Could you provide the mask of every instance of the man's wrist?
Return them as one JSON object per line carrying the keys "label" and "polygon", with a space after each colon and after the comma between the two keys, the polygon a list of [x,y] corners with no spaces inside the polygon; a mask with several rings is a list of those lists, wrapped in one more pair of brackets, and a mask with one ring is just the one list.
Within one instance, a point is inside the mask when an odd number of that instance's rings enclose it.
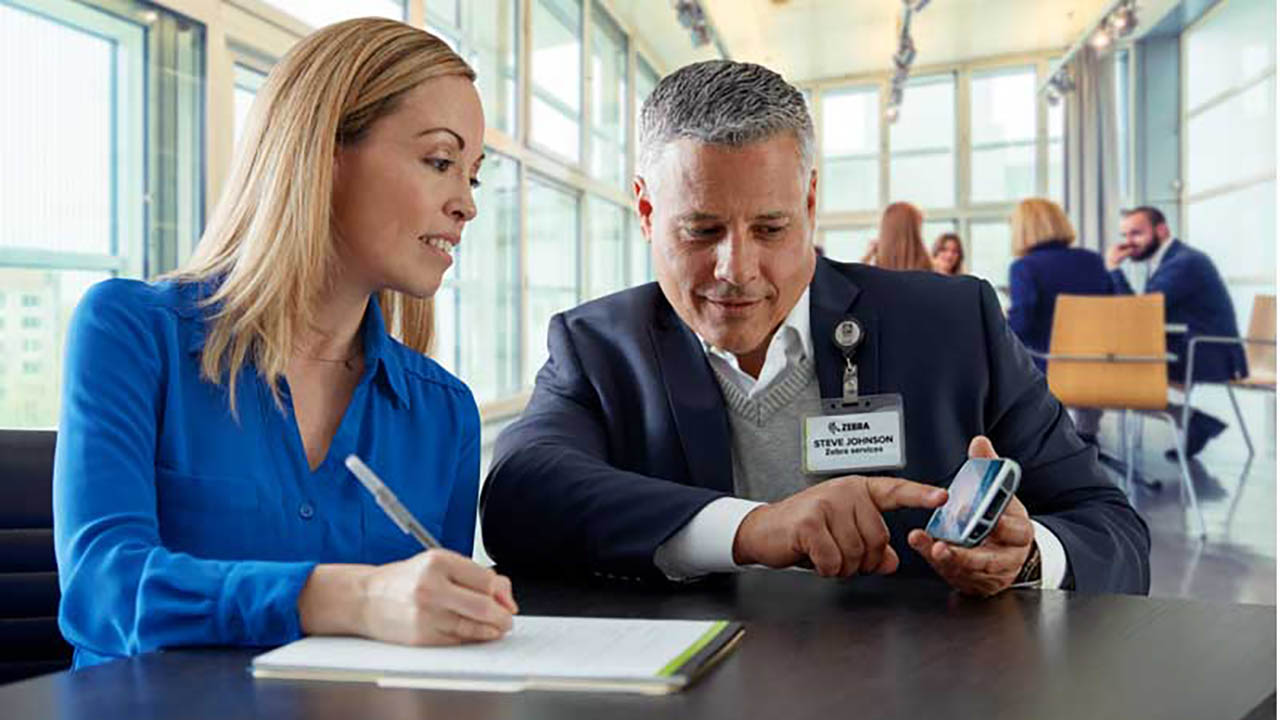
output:
{"label": "man's wrist", "polygon": [[1029,553],[1013,582],[1013,586],[1028,587],[1039,587],[1042,580],[1042,569],[1041,554],[1038,545],[1033,539]]}

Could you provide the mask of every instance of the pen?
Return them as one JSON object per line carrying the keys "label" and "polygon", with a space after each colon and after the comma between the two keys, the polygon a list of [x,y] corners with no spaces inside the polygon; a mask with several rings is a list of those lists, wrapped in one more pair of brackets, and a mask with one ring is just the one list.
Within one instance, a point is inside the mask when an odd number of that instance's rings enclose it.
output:
{"label": "pen", "polygon": [[346,466],[374,498],[379,506],[403,532],[414,537],[428,550],[441,548],[441,544],[426,530],[371,469],[356,454],[349,454],[344,461]]}

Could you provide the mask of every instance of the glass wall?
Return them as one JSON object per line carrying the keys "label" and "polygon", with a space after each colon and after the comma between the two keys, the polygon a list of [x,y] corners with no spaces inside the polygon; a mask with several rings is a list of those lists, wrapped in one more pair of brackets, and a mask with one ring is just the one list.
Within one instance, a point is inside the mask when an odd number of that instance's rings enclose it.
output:
{"label": "glass wall", "polygon": [[970,124],[972,143],[970,194],[973,203],[1012,202],[1034,195],[1036,182],[1036,69],[1032,66],[977,73],[972,77]]}
{"label": "glass wall", "polygon": [[445,41],[468,62],[477,73],[477,82],[488,125],[509,134],[516,134],[518,121],[517,66],[519,34],[519,0],[432,0],[427,3],[427,29]]}
{"label": "glass wall", "polygon": [[528,190],[527,274],[527,302],[525,310],[526,336],[524,379],[526,385],[532,385],[537,372],[548,356],[546,342],[548,322],[554,314],[577,305],[579,281],[578,248],[566,248],[565,238],[578,238],[579,212],[579,195],[573,190],[539,178],[530,178]]}
{"label": "glass wall", "polygon": [[880,206],[880,134],[879,87],[868,86],[834,91],[822,94],[822,158],[820,170],[821,204],[823,212],[870,210]]}
{"label": "glass wall", "polygon": [[956,203],[955,180],[955,75],[950,74],[930,76],[910,80],[904,90],[902,110],[898,119],[890,128],[890,201],[908,201],[924,209],[954,207]]}
{"label": "glass wall", "polygon": [[966,249],[966,269],[991,281],[999,291],[1005,289],[1011,253],[1008,220],[1017,202],[1027,197],[1046,196],[1061,201],[1065,184],[1064,113],[1062,105],[1051,106],[1036,91],[1055,59],[1048,53],[943,68],[911,79],[904,88],[903,100],[895,120],[887,117],[886,77],[855,77],[843,82],[821,83],[802,89],[818,101],[819,240],[831,258],[858,262],[877,233],[882,209],[892,202],[910,202],[924,211],[923,241],[929,250],[940,233],[955,232]]}
{"label": "glass wall", "polygon": [[591,66],[591,120],[592,130],[591,171],[594,177],[629,191],[631,178],[627,177],[627,104],[628,100],[627,79],[627,38],[597,2],[592,15]]}
{"label": "glass wall", "polygon": [[531,111],[531,142],[575,165],[580,159],[581,142],[580,131],[582,102],[582,9],[580,0],[532,0],[532,44],[530,73],[532,86]]}
{"label": "glass wall", "polygon": [[6,171],[0,174],[0,388],[0,427],[51,427],[56,425],[66,324],[76,303],[91,284],[112,277],[144,278],[175,267],[180,248],[191,246],[202,225],[203,27],[144,3],[110,2],[111,13],[93,4],[58,0],[4,0],[0,2],[0,97],[23,112],[0,112],[0,152]]}
{"label": "glass wall", "polygon": [[1182,35],[1184,73],[1183,98],[1184,158],[1183,240],[1209,254],[1229,287],[1242,332],[1245,328],[1255,295],[1275,292],[1276,173],[1275,50],[1276,6],[1271,0],[1224,0]]}

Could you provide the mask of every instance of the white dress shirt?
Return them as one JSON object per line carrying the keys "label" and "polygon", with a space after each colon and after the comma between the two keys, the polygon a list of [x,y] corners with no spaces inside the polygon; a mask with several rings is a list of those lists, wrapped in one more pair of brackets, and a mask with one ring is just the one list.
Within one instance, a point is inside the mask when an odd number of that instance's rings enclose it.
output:
{"label": "white dress shirt", "polygon": [[[734,563],[732,549],[738,528],[748,513],[765,503],[727,496],[711,502],[656,550],[654,560],[658,568],[671,580],[686,580],[717,572],[737,572],[749,567]],[[700,337],[709,362],[752,399],[767,390],[790,365],[814,354],[809,319],[809,288],[804,292],[771,339],[759,377],[753,378],[742,370],[735,355],[712,345]],[[1041,588],[1059,588],[1064,580],[1066,571],[1066,555],[1060,540],[1044,526],[1032,519],[1036,542],[1041,552]]]}

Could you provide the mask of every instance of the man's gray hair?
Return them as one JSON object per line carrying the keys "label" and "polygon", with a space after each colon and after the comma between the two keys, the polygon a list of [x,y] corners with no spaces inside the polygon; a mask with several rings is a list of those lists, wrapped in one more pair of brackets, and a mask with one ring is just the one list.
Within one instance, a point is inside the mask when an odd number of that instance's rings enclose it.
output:
{"label": "man's gray hair", "polygon": [[761,65],[723,60],[712,60],[684,66],[662,79],[644,103],[641,111],[637,171],[643,173],[651,169],[667,143],[682,138],[694,139],[705,143],[740,147],[768,139],[781,132],[792,132],[797,140],[806,181],[814,159],[814,129],[803,94],[777,74]]}

